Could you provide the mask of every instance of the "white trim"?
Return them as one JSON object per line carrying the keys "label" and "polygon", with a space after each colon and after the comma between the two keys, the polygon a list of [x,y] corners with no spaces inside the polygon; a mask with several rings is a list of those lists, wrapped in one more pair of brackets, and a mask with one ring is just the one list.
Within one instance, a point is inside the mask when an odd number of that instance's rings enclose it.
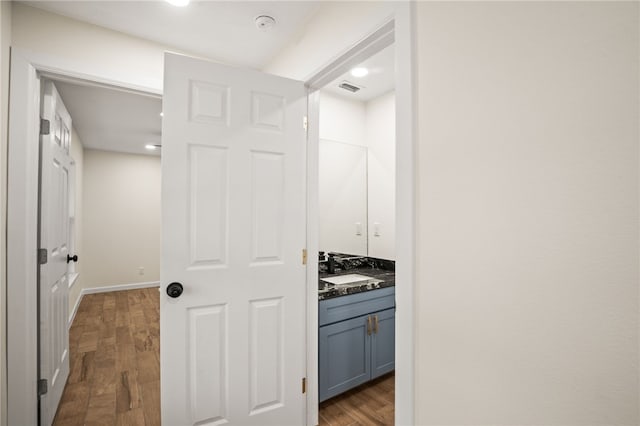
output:
{"label": "white trim", "polygon": [[162,95],[162,81],[141,79],[131,80],[124,67],[122,72],[104,70],[86,63],[70,61],[54,56],[38,54],[24,49],[11,48],[11,61],[9,115],[7,217],[7,388],[11,390],[7,395],[7,423],[13,425],[36,425],[38,421],[37,374],[38,369],[37,322],[37,259],[38,187],[40,91],[38,73],[53,74],[156,95]]}
{"label": "white trim", "polygon": [[415,235],[417,235],[417,206],[415,190],[417,168],[416,163],[418,145],[417,124],[417,91],[415,54],[415,2],[404,2],[399,4],[396,10],[396,202],[396,361],[395,388],[395,425],[415,425],[415,412],[416,404],[415,381],[417,370],[415,344],[417,325],[415,317],[417,296]]}
{"label": "white trim", "polygon": [[130,290],[154,287],[160,287],[160,281],[155,281],[153,282],[147,282],[124,284],[87,288],[82,289],[82,295],[108,292]]}
{"label": "white trim", "polygon": [[310,89],[319,90],[345,73],[351,68],[372,56],[372,55],[393,44],[395,36],[394,31],[395,24],[393,16],[375,31],[358,42],[352,47],[322,68],[308,79],[304,82]]}
{"label": "white trim", "polygon": [[81,291],[77,298],[73,309],[68,319],[68,328],[70,329],[79,307],[83,296],[83,292]]}
{"label": "white trim", "polygon": [[26,58],[33,67],[40,73],[69,81],[71,79],[76,84],[83,81],[93,86],[98,85],[106,86],[129,90],[141,94],[162,95],[163,82],[160,80],[145,78],[132,80],[127,67],[122,67],[122,72],[114,72],[113,70],[105,73],[104,67],[96,67],[87,62],[73,61],[57,56],[38,53],[27,49],[16,48],[12,48],[12,53],[19,53],[22,57]]}
{"label": "white trim", "polygon": [[307,142],[307,247],[308,251],[307,274],[307,346],[306,350],[307,368],[307,415],[306,424],[311,426],[319,424],[318,367],[318,290],[318,260],[317,256],[319,244],[318,198],[319,184],[319,166],[318,162],[319,152],[319,98],[320,94],[318,90],[308,93],[308,119]]}
{"label": "white trim", "polygon": [[11,425],[38,425],[37,373],[38,369],[37,334],[37,280],[38,268],[36,255],[37,249],[39,135],[40,84],[35,68],[28,59],[13,48],[11,54],[11,70],[9,116],[7,215],[7,390],[7,423]]}
{"label": "white trim", "polygon": [[414,341],[415,319],[414,298],[415,288],[415,258],[414,237],[416,229],[415,216],[415,152],[417,144],[416,120],[415,73],[414,57],[415,27],[413,21],[415,13],[413,2],[402,2],[397,5],[394,18],[386,23],[311,77],[305,84],[310,88],[307,176],[308,207],[307,218],[307,245],[310,261],[307,269],[308,303],[308,351],[307,358],[310,389],[315,390],[307,394],[307,425],[318,425],[317,369],[318,365],[317,271],[318,231],[317,201],[318,194],[319,94],[317,90],[369,56],[396,42],[396,248],[396,363],[395,386],[395,425],[414,425],[415,399],[414,381],[415,367]]}
{"label": "white trim", "polygon": [[88,294],[93,294],[129,290],[147,288],[160,287],[160,281],[155,281],[153,282],[146,282],[126,284],[122,284],[82,289],[78,297],[68,320],[68,327],[70,328],[77,313],[77,311],[84,296]]}
{"label": "white trim", "polygon": [[68,288],[71,289],[76,282],[79,276],[79,273],[75,272],[69,275],[69,281]]}

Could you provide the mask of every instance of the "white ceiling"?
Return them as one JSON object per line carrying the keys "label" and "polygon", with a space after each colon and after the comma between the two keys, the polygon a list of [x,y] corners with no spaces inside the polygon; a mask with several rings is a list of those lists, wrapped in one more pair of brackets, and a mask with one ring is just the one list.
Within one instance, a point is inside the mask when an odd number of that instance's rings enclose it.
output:
{"label": "white ceiling", "polygon": [[[25,4],[55,13],[153,41],[188,52],[226,63],[261,69],[301,31],[320,7],[321,1],[194,1],[186,7],[175,7],[161,0],[145,1],[24,1]],[[276,24],[270,31],[264,32],[257,29],[253,20],[260,15],[270,15],[276,19]]]}
{"label": "white ceiling", "polygon": [[[184,8],[177,8],[161,0],[145,1],[25,1],[28,5],[160,43],[185,51],[234,65],[260,69],[296,38],[320,7],[320,1],[196,1]],[[161,144],[161,99],[102,87],[91,86],[59,81],[56,85],[72,117],[74,126],[86,148],[141,154],[160,154],[144,149],[145,144]],[[340,96],[365,102],[394,89],[394,47],[390,46],[362,63],[371,71],[367,77],[355,78],[348,74],[331,83],[326,89]],[[259,31],[254,24],[255,17],[263,14],[272,15],[278,22],[270,32]],[[345,80],[363,88],[359,92],[352,94],[336,86]]]}
{"label": "white ceiling", "polygon": [[67,82],[55,81],[55,85],[59,92],[72,118],[72,125],[76,130],[85,148],[139,154],[159,155],[159,151],[150,151],[145,148],[145,144],[161,144],[162,100],[159,98],[102,87],[82,85]]}
{"label": "white ceiling", "polygon": [[[354,77],[348,72],[338,78],[329,84],[323,89],[331,93],[347,99],[355,100],[366,102],[390,91],[395,88],[395,52],[394,43],[358,65],[360,67],[364,67],[369,70],[369,74],[364,77]],[[344,89],[337,87],[344,81],[362,88],[359,92],[352,93]]]}

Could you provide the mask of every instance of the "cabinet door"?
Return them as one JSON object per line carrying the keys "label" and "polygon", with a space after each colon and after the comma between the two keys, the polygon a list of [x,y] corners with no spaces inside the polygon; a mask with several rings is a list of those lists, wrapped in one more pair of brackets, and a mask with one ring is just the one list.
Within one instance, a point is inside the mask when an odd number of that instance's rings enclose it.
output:
{"label": "cabinet door", "polygon": [[319,328],[319,399],[323,401],[370,380],[371,366],[371,347],[367,324],[367,316],[358,317]]}
{"label": "cabinet door", "polygon": [[375,332],[372,335],[372,353],[371,357],[372,361],[372,370],[371,379],[375,378],[392,371],[395,369],[395,309],[389,309],[372,314]]}

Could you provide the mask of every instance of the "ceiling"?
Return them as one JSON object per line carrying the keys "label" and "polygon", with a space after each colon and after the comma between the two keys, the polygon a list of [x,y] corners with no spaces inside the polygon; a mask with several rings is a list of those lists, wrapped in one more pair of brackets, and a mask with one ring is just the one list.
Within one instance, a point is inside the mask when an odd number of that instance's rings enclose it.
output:
{"label": "ceiling", "polygon": [[66,107],[72,118],[72,125],[76,130],[85,148],[126,153],[159,155],[159,150],[153,151],[145,149],[146,144],[160,144],[162,120],[160,114],[162,110],[162,100],[158,97],[145,95],[103,87],[84,85],[60,81],[54,81]]}
{"label": "ceiling", "polygon": [[[186,7],[175,7],[162,0],[145,1],[23,1],[24,4],[166,45],[225,63],[261,69],[297,35],[301,32],[321,6],[321,1],[194,1]],[[269,15],[276,19],[276,25],[269,31],[259,31],[254,22],[258,15]]]}
{"label": "ceiling", "polygon": [[[358,65],[358,67],[368,68],[369,74],[363,77],[354,77],[348,72],[327,85],[323,90],[347,99],[356,100],[364,102],[374,99],[394,89],[395,87],[395,50],[394,43]],[[344,82],[357,86],[362,89],[354,93],[338,87],[338,85]]]}
{"label": "ceiling", "polygon": [[[27,1],[23,3],[55,13],[160,43],[181,50],[238,66],[260,69],[297,37],[320,7],[320,1],[194,1],[185,8],[177,8],[161,0],[145,1]],[[86,148],[140,154],[159,155],[159,151],[148,151],[145,144],[161,144],[161,116],[162,102],[160,98],[115,89],[57,80],[56,85],[72,117],[73,125]],[[368,76],[359,78],[346,74],[328,85],[325,89],[339,96],[365,102],[394,89],[394,49],[392,45],[362,63],[370,71]],[[277,22],[271,30],[266,32],[258,30],[254,23],[255,17],[263,14],[273,16]],[[362,88],[358,93],[351,93],[336,87],[345,80]]]}

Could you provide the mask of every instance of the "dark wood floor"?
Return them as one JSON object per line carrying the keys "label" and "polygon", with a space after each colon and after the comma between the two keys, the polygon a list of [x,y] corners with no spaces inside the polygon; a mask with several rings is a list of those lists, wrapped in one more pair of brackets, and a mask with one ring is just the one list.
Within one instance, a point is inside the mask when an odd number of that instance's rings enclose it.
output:
{"label": "dark wood floor", "polygon": [[159,293],[157,288],[84,295],[70,330],[70,374],[53,425],[115,425],[160,426],[159,322]]}
{"label": "dark wood floor", "polygon": [[[70,330],[70,374],[54,422],[55,426],[108,425],[160,426],[159,320],[159,293],[157,288],[144,289],[85,295],[82,300]],[[394,376],[391,374],[320,404],[320,425],[342,426],[353,425],[392,425],[394,417]]]}
{"label": "dark wood floor", "polygon": [[320,404],[319,426],[376,425],[394,425],[395,375],[391,373]]}

